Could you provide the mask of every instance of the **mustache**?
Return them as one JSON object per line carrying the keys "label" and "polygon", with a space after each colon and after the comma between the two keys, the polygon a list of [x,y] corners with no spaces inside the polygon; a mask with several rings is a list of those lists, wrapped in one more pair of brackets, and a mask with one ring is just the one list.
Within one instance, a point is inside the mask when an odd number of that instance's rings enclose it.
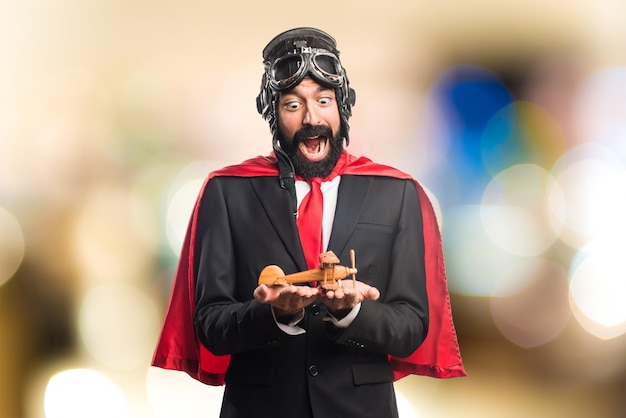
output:
{"label": "mustache", "polygon": [[317,125],[313,126],[306,126],[297,131],[294,135],[294,144],[301,142],[308,138],[319,136],[323,136],[330,139],[332,138],[332,130],[329,126],[323,125]]}

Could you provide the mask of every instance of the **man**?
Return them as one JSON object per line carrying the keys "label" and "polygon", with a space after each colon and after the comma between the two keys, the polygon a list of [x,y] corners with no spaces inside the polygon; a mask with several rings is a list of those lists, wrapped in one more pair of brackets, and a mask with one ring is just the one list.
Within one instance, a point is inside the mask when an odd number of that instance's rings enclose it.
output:
{"label": "man", "polygon": [[[256,105],[272,130],[274,153],[211,173],[200,194],[185,241],[166,321],[153,361],[155,366],[186,371],[193,377],[208,384],[226,384],[220,417],[398,417],[393,381],[410,373],[446,378],[465,375],[452,322],[439,233],[431,205],[419,184],[404,173],[346,153],[343,143],[348,143],[349,119],[355,99],[332,36],[313,28],[297,28],[278,35],[263,50],[265,72]],[[350,249],[356,252],[357,281],[345,280],[339,289],[329,291],[311,282],[303,285],[257,285],[260,273],[267,265],[278,265],[287,274],[317,268],[321,251],[332,250],[345,265],[350,261]]]}

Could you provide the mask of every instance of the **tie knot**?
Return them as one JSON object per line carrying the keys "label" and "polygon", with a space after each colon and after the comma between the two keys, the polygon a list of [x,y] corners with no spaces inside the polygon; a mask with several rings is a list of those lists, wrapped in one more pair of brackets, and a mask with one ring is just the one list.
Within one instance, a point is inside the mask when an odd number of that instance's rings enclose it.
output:
{"label": "tie knot", "polygon": [[319,188],[321,185],[322,179],[318,177],[316,177],[308,180],[308,182],[312,189],[315,185],[316,188]]}

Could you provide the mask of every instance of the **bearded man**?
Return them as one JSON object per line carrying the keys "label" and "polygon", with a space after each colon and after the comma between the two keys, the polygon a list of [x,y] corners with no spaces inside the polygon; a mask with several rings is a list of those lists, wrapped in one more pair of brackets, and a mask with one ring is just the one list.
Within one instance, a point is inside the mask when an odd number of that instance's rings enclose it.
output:
{"label": "bearded man", "polygon": [[[271,126],[273,153],[210,173],[198,197],[183,248],[166,320],[153,360],[155,366],[184,371],[206,384],[226,384],[220,416],[224,418],[277,417],[398,417],[393,381],[410,374],[447,378],[465,375],[451,315],[439,230],[432,207],[420,184],[404,172],[350,155],[343,147],[349,143],[349,118],[356,100],[333,37],[315,28],[296,28],[279,34],[262,50],[265,68],[257,101],[258,110]],[[280,266],[285,275],[320,268],[320,253],[331,251],[347,264],[353,249],[356,255],[357,275],[336,288],[326,288],[317,283],[258,284],[262,270],[269,265]]]}

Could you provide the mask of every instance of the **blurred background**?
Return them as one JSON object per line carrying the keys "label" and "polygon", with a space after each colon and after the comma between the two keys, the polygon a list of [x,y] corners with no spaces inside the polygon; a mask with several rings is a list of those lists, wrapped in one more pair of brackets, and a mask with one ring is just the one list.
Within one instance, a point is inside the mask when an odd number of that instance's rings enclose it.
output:
{"label": "blurred background", "polygon": [[626,417],[626,244],[626,3],[620,0],[436,1],[319,1],[313,3],[270,1],[25,0],[0,2],[0,418],[115,417],[216,417],[222,390],[197,383],[185,374],[148,367],[168,301],[181,241],[198,188],[208,171],[271,151],[270,131],[254,106],[262,73],[261,50],[276,33],[297,26],[316,26],[334,35],[356,96],[349,151],[408,171],[428,189],[437,208],[443,234],[454,316],[468,377],[446,381],[412,376],[397,382],[402,417],[527,417],[614,418]]}

